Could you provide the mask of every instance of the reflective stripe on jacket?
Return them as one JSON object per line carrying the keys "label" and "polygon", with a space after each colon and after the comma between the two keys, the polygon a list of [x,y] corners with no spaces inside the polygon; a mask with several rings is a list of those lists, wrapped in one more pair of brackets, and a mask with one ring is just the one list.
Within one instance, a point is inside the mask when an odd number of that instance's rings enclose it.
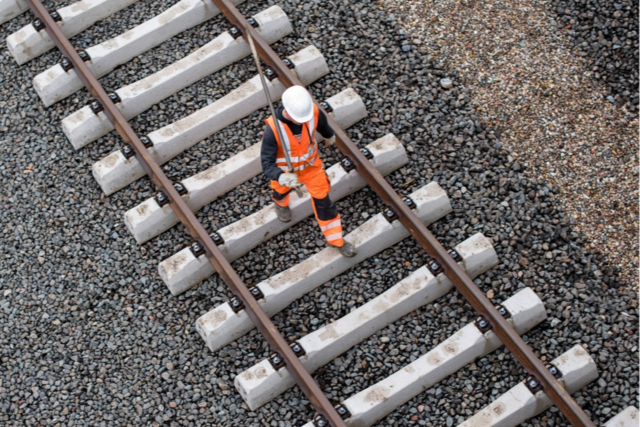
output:
{"label": "reflective stripe on jacket", "polygon": [[[315,104],[313,107],[313,116],[311,120],[303,124],[299,142],[287,125],[271,116],[266,120],[266,124],[270,127],[278,144],[276,164],[281,170],[288,172],[289,168],[287,164],[284,149],[289,154],[294,172],[300,172],[310,166],[320,166],[322,163],[318,155],[318,148],[315,137],[318,121],[319,111]],[[276,123],[286,140],[284,143],[280,140]]]}

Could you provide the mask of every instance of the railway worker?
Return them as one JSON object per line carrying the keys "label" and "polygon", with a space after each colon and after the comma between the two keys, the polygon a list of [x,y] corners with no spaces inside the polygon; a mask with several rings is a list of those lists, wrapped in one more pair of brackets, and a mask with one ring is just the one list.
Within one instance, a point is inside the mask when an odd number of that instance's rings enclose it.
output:
{"label": "railway worker", "polygon": [[[343,231],[338,210],[329,197],[330,183],[320,158],[315,136],[316,130],[327,139],[327,145],[333,144],[335,140],[334,131],[329,127],[326,115],[313,104],[311,97],[303,86],[294,86],[287,89],[282,96],[282,106],[276,110],[277,122],[272,115],[266,121],[261,150],[261,161],[263,172],[271,181],[271,197],[275,203],[277,217],[284,222],[291,222],[291,212],[289,206],[290,192],[301,185],[305,185],[311,197],[315,217],[328,244],[338,248],[342,256],[353,257],[358,252],[353,245],[343,239]],[[288,150],[293,170],[289,170],[283,149]],[[275,125],[279,125],[285,142],[284,148]]]}

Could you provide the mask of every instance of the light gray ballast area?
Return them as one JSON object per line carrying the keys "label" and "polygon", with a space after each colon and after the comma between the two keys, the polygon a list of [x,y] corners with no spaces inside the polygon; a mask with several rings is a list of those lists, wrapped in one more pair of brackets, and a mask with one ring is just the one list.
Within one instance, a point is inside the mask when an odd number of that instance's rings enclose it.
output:
{"label": "light gray ballast area", "polygon": [[632,406],[626,408],[607,422],[604,427],[636,427],[640,424],[640,420],[638,416],[638,409]]}
{"label": "light gray ballast area", "polygon": [[[361,262],[409,236],[409,232],[397,219],[390,224],[381,212],[344,237],[358,248],[358,254],[352,258],[347,258],[339,254],[337,249],[328,247],[294,266],[256,285],[261,291],[265,298],[259,301],[269,317],[275,315],[297,299]],[[199,318],[196,323],[196,328],[212,351],[216,351],[253,329],[254,325],[244,310],[234,313],[229,304],[224,302]],[[416,205],[415,213],[425,225],[429,225],[452,211],[448,196],[437,183],[431,183],[413,192],[410,196]]]}
{"label": "light gray ballast area", "polygon": [[[525,384],[521,382],[469,419],[462,423],[459,427],[516,427],[528,419],[538,415],[552,406],[552,402],[542,390],[533,394]],[[552,364],[558,368],[563,376],[557,380],[569,393],[573,393],[587,385],[598,377],[597,367],[587,351],[578,344],[552,361]]]}
{"label": "light gray ballast area", "polygon": [[[96,78],[102,77],[113,69],[170,38],[219,14],[219,10],[211,1],[195,0],[182,0],[159,15],[118,36],[85,50],[91,59],[86,63]],[[33,81],[35,90],[42,100],[45,106],[49,106],[69,96],[84,87],[73,68],[66,72],[59,63],[36,76]],[[229,0],[236,6],[245,0]]]}
{"label": "light gray ballast area", "polygon": [[[188,116],[151,133],[147,136],[154,144],[148,150],[159,165],[163,164],[200,141],[231,124],[269,104],[262,88],[261,77],[257,75],[236,89],[216,101]],[[126,186],[145,175],[145,172],[135,156],[127,160],[120,149],[92,165],[92,173],[105,194],[109,195]],[[327,64],[320,51],[312,45],[288,57],[296,65],[293,71],[305,86],[329,73]],[[267,83],[272,100],[277,102],[286,88],[278,78]]]}
{"label": "light gray ballast area", "polygon": [[[162,100],[205,77],[249,55],[250,50],[243,38],[234,39],[228,32],[224,32],[205,45],[184,58],[145,78],[119,89],[115,92],[121,100],[116,105],[127,120],[137,116]],[[114,129],[104,112],[94,113],[88,105],[61,120],[63,131],[75,149],[79,149],[101,137]],[[277,6],[273,6],[253,16],[260,26],[256,29],[266,41],[271,44],[292,32],[292,27],[285,13]]]}
{"label": "light gray ballast area", "polygon": [[[381,381],[345,400],[343,404],[352,416],[346,421],[348,425],[362,427],[371,425],[384,417],[396,408],[448,376],[477,359],[486,355],[502,346],[502,343],[492,331],[482,334],[474,324],[470,323],[433,349],[415,361]],[[533,290],[525,288],[502,304],[512,315],[507,321],[512,325],[518,334],[522,335],[547,318],[543,303]],[[309,422],[303,427],[313,427],[313,423]]]}
{"label": "light gray ballast area", "polygon": [[[434,277],[427,267],[423,266],[383,293],[340,319],[316,330],[298,341],[306,353],[300,359],[307,370],[312,373],[376,332],[400,318],[448,293],[454,287],[447,277],[442,273]],[[296,384],[284,367],[276,371],[269,360],[265,359],[237,376],[234,381],[235,386],[251,410],[256,410]],[[498,257],[489,240],[481,234],[476,234],[454,248],[462,258],[460,265],[472,279],[498,264]]]}
{"label": "light gray ballast area", "polygon": [[[305,187],[302,198],[292,193],[290,204],[292,218],[290,222],[284,223],[278,219],[273,203],[255,213],[217,231],[225,243],[218,247],[227,260],[232,261],[242,256],[263,242],[280,233],[313,214],[310,197]],[[216,272],[214,268],[205,256],[195,257],[191,249],[187,247],[160,263],[158,269],[161,277],[173,295],[179,294],[198,284]],[[386,175],[408,163],[408,158],[402,143],[390,134],[373,142],[366,147],[374,156],[371,162],[382,175]],[[347,173],[339,163],[330,167],[326,172],[331,183],[331,200],[338,200],[364,187],[366,183],[355,169]]]}
{"label": "light gray ballast area", "polygon": [[[261,141],[247,149],[204,171],[186,179],[181,183],[188,192],[183,197],[192,211],[196,211],[246,181],[261,173],[260,155]],[[143,243],[167,230],[180,221],[170,205],[159,206],[154,197],[150,198],[135,207],[127,211],[125,215],[125,224],[138,243]],[[325,101],[334,109],[330,114],[342,129],[346,129],[367,116],[366,106],[355,90],[349,88]],[[325,138],[316,132],[316,141],[321,142]]]}
{"label": "light gray ballast area", "polygon": [[0,0],[0,24],[12,19],[30,9],[24,0]]}
{"label": "light gray ballast area", "polygon": [[[138,0],[83,0],[57,10],[62,21],[56,22],[67,39],[73,37],[95,23],[136,2]],[[37,31],[32,23],[8,36],[6,40],[9,51],[16,61],[21,65],[41,55],[54,48],[55,44],[51,39],[46,30]]]}

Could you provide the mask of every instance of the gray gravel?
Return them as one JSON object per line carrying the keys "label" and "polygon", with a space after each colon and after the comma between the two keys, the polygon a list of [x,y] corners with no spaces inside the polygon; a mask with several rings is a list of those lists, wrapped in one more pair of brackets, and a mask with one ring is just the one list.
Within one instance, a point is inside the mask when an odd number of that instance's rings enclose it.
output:
{"label": "gray gravel", "polygon": [[549,0],[552,10],[558,14],[557,27],[569,36],[573,44],[580,49],[581,55],[589,57],[592,62],[589,74],[608,88],[607,100],[618,105],[626,105],[629,111],[638,114],[639,61],[638,24],[639,0],[618,0],[614,1],[600,0]]}
{"label": "gray gravel", "polygon": [[[313,414],[297,387],[252,413],[233,388],[233,377],[269,354],[263,339],[255,331],[212,355],[193,328],[195,318],[229,298],[225,285],[216,276],[179,297],[172,297],[156,273],[157,264],[190,241],[180,226],[139,247],[122,224],[123,212],[151,195],[150,180],[144,179],[110,197],[102,196],[90,173],[91,164],[121,145],[114,132],[76,153],[60,131],[60,120],[89,101],[85,90],[48,109],[43,108],[30,84],[34,75],[61,59],[54,51],[17,69],[7,53],[1,58],[0,189],[0,422],[6,425],[107,425],[239,425],[274,426],[301,425]],[[361,147],[391,131],[405,143],[412,162],[387,179],[403,195],[435,180],[449,193],[455,211],[429,228],[447,248],[480,231],[493,239],[501,264],[475,281],[485,291],[493,290],[497,304],[525,286],[532,287],[545,301],[549,320],[526,336],[537,353],[551,360],[577,343],[585,345],[598,364],[600,379],[575,395],[578,401],[598,425],[638,399],[638,316],[636,291],[621,285],[614,271],[603,267],[599,255],[587,252],[571,221],[552,203],[553,187],[522,176],[522,165],[501,153],[499,140],[477,116],[467,90],[457,79],[456,70],[443,69],[375,2],[280,2],[295,24],[296,32],[274,48],[284,56],[313,42],[326,56],[332,73],[310,87],[323,100],[350,85],[365,99],[370,116],[347,133]],[[329,398],[338,403],[415,359],[474,318],[471,310],[455,292],[401,319],[338,358],[315,375]],[[408,239],[356,267],[289,306],[273,320],[288,339],[298,338],[374,297],[428,261],[425,253]],[[458,372],[395,411],[377,425],[449,425],[458,423],[524,378],[523,370],[501,349]],[[324,248],[315,222],[309,218],[233,263],[246,284],[255,284]],[[173,96],[130,122],[141,135],[197,110],[255,74],[255,68],[247,58]],[[267,113],[265,109],[227,128],[165,165],[168,175],[179,180],[229,157],[257,140]],[[107,89],[118,89],[188,54],[228,26],[218,17],[163,44],[100,80]],[[212,231],[261,208],[268,200],[267,181],[259,175],[197,214]],[[157,0],[140,2],[72,40],[78,46],[91,46],[158,13],[174,2]],[[383,207],[370,191],[364,190],[337,203],[349,231]],[[567,425],[558,411],[550,410],[525,425]],[[1,40],[30,20],[28,13],[0,27]],[[262,1],[239,7],[248,16],[271,3]],[[340,157],[335,149],[325,149],[324,158],[329,165]],[[444,90],[441,79],[452,79],[453,87]]]}

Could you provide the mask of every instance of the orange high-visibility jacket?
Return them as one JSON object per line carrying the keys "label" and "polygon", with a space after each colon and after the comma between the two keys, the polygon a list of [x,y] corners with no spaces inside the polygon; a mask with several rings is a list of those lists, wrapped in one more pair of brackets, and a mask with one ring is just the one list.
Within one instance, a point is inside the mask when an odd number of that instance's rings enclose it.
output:
{"label": "orange high-visibility jacket", "polygon": [[265,123],[270,126],[278,145],[277,157],[276,162],[277,166],[285,172],[289,172],[289,168],[286,161],[284,150],[288,151],[292,163],[293,171],[299,173],[310,166],[321,167],[322,162],[318,155],[318,147],[315,139],[315,135],[318,122],[319,112],[318,108],[314,105],[312,119],[302,125],[302,130],[299,141],[291,131],[287,125],[278,120],[277,124],[285,137],[286,141],[280,141],[279,135],[276,126],[276,119],[272,116],[267,119]]}

